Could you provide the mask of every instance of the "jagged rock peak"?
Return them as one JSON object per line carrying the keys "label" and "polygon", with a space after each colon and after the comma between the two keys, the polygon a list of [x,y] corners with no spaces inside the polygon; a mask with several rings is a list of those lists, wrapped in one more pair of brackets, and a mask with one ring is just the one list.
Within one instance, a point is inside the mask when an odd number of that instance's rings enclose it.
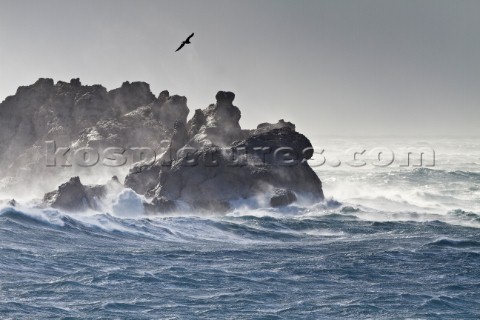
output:
{"label": "jagged rock peak", "polygon": [[121,87],[116,89],[111,90],[109,93],[118,93],[126,95],[130,95],[134,97],[144,96],[146,100],[149,100],[149,102],[155,100],[155,96],[153,94],[150,89],[150,85],[148,83],[139,81],[133,82],[132,82],[127,81],[123,82]]}
{"label": "jagged rock peak", "polygon": [[243,136],[239,121],[241,117],[241,112],[237,107],[232,104],[235,94],[232,92],[219,91],[216,95],[216,104],[211,104],[205,109],[196,111],[194,116],[188,124],[189,135],[192,137],[196,144],[205,145],[210,145],[225,146],[236,140],[242,139]]}
{"label": "jagged rock peak", "polygon": [[184,96],[176,95],[172,95],[174,96],[169,96],[167,100],[173,104],[178,105],[186,105],[187,103],[187,98]]}
{"label": "jagged rock peak", "polygon": [[98,199],[104,198],[108,189],[115,189],[118,191],[123,187],[116,176],[114,176],[104,185],[83,185],[77,175],[65,183],[59,186],[57,190],[45,194],[44,199],[44,203],[52,207],[68,211],[82,211],[90,209],[98,210]]}
{"label": "jagged rock peak", "polygon": [[217,91],[216,98],[217,104],[232,105],[235,95],[233,92],[227,91],[219,91],[218,93]]}
{"label": "jagged rock peak", "polygon": [[170,151],[172,155],[176,155],[177,151],[184,146],[188,142],[189,138],[187,130],[185,124],[185,122],[178,120],[174,122],[174,128],[173,133],[169,147]]}
{"label": "jagged rock peak", "polygon": [[292,123],[287,121],[284,121],[284,119],[280,119],[277,123],[262,123],[257,126],[257,133],[264,131],[267,131],[275,129],[288,128],[292,130],[293,131],[295,131],[296,127],[295,124]]}
{"label": "jagged rock peak", "polygon": [[161,91],[158,97],[158,100],[165,100],[169,98],[170,94],[168,90],[165,90]]}
{"label": "jagged rock peak", "polygon": [[78,87],[82,85],[80,79],[78,78],[74,78],[70,80],[70,83],[73,87],[74,86]]}
{"label": "jagged rock peak", "polygon": [[16,96],[17,95],[21,94],[29,89],[34,89],[41,90],[50,89],[54,87],[54,80],[50,78],[39,78],[34,84],[27,86],[19,86],[16,92]]}
{"label": "jagged rock peak", "polygon": [[44,201],[50,205],[55,208],[63,209],[71,211],[78,211],[88,209],[90,206],[84,185],[81,182],[79,176],[73,177],[67,182],[59,186],[57,190],[47,193],[44,197]]}
{"label": "jagged rock peak", "polygon": [[196,109],[194,114],[192,118],[188,121],[188,123],[187,127],[189,136],[192,137],[199,132],[200,128],[206,124],[206,118],[204,112],[200,109]]}
{"label": "jagged rock peak", "polygon": [[49,86],[53,86],[54,84],[54,80],[50,78],[40,78],[32,85],[34,86],[45,85]]}
{"label": "jagged rock peak", "polygon": [[168,128],[173,129],[174,125],[176,121],[180,121],[186,124],[189,111],[187,104],[187,98],[183,96],[178,95],[168,96],[167,98],[168,92],[163,91],[159,97],[165,100],[163,101],[157,100],[156,104],[159,104],[160,106],[155,112],[158,119],[162,122],[164,126]]}
{"label": "jagged rock peak", "polygon": [[149,83],[143,82],[133,82],[125,81],[120,88],[114,89],[108,92],[108,94],[122,114],[131,111],[140,106],[147,105],[155,101],[156,99],[155,95],[151,92]]}

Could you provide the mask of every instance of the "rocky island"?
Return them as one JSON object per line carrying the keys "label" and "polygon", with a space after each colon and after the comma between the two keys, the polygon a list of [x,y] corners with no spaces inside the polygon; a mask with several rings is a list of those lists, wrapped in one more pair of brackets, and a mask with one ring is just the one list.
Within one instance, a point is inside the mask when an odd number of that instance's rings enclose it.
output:
{"label": "rocky island", "polygon": [[[144,212],[153,214],[180,210],[213,211],[227,212],[242,201],[253,200],[257,205],[277,207],[291,204],[297,201],[308,202],[322,201],[324,197],[320,180],[306,161],[313,156],[313,148],[308,138],[297,132],[294,124],[281,120],[274,124],[262,123],[255,129],[242,129],[240,125],[241,111],[233,104],[235,96],[232,92],[220,91],[215,95],[216,102],[203,109],[195,110],[193,117],[187,121],[189,111],[186,98],[163,90],[157,97],[152,93],[148,84],[143,82],[125,82],[120,88],[108,91],[101,85],[83,86],[79,79],[56,83],[51,79],[39,79],[34,85],[19,88],[14,96],[10,96],[0,104],[0,135],[1,168],[8,168],[1,173],[3,189],[15,190],[26,182],[33,188],[53,190],[52,184],[60,185],[56,190],[47,192],[42,199],[44,205],[68,211],[101,210],[107,201],[113,201],[109,195],[127,191],[138,195]],[[124,160],[108,166],[103,165],[101,157],[92,165],[76,165],[72,158],[81,148],[83,157],[108,153],[107,160]],[[109,181],[92,185],[82,183],[83,178],[114,176]],[[152,151],[138,159],[128,162],[131,152],[139,149]],[[54,151],[45,148],[46,142],[54,143]]]}

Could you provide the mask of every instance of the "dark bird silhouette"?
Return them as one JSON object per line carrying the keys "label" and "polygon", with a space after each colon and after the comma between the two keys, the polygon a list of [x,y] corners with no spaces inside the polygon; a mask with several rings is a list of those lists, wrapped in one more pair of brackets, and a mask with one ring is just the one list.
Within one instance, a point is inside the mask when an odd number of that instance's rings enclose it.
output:
{"label": "dark bird silhouette", "polygon": [[194,33],[192,33],[186,40],[181,43],[181,44],[175,52],[176,52],[183,48],[185,44],[189,44],[191,43],[190,40],[194,35]]}

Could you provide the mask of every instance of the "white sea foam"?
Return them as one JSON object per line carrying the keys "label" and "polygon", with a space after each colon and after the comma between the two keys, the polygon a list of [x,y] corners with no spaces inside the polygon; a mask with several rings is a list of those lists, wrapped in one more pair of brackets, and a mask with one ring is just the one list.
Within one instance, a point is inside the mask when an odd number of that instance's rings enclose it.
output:
{"label": "white sea foam", "polygon": [[[312,205],[302,202],[281,208],[269,208],[269,198],[263,196],[232,202],[234,210],[226,215],[210,214],[200,214],[204,218],[213,221],[247,216],[302,219],[333,214],[350,215],[362,220],[373,221],[416,221],[421,222],[438,220],[448,223],[478,227],[480,208],[480,167],[475,167],[475,163],[480,162],[480,142],[474,140],[459,146],[455,141],[432,141],[437,150],[438,165],[434,167],[418,167],[358,168],[346,166],[314,168],[323,182],[324,192],[328,199],[334,200]],[[115,219],[145,219],[142,202],[147,200],[130,189],[109,190],[106,198],[99,204],[99,210],[72,214],[63,213],[57,210],[36,208],[38,202],[24,201],[15,209],[36,220],[63,226],[62,216],[69,216],[83,223],[94,225],[104,229],[136,232]],[[184,237],[203,234],[208,237],[208,233],[195,229],[185,230],[185,226],[180,227],[169,219],[198,219],[199,214],[194,213],[186,204],[179,212],[147,218],[162,225],[174,234]],[[347,140],[329,142],[332,149],[341,150],[350,146]],[[392,148],[401,149],[401,142],[393,141],[381,141],[385,145],[391,142]],[[378,141],[366,140],[365,145],[372,148]],[[462,148],[466,148],[472,152],[462,157]],[[207,230],[211,227],[201,226]],[[3,200],[3,207],[7,206]]]}
{"label": "white sea foam", "polygon": [[112,210],[115,215],[122,217],[131,217],[142,216],[144,212],[143,203],[145,201],[144,197],[137,194],[131,189],[127,188],[127,189],[122,190],[115,200],[112,206]]}

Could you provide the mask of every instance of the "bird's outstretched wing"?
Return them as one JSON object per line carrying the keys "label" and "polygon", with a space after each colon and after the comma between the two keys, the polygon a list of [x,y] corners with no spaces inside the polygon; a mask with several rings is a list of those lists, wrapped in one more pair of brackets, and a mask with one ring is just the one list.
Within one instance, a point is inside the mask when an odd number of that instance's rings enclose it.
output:
{"label": "bird's outstretched wing", "polygon": [[182,43],[175,52],[179,51],[180,49],[184,47],[185,43],[183,41]]}
{"label": "bird's outstretched wing", "polygon": [[191,40],[189,39],[191,38],[195,35],[194,34],[193,32],[186,40],[187,41]]}

